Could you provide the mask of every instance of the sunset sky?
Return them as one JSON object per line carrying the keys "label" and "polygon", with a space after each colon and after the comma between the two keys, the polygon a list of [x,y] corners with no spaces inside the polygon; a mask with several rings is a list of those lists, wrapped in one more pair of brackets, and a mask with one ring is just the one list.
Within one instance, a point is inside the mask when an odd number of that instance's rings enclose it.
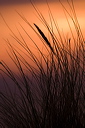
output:
{"label": "sunset sky", "polygon": [[[43,31],[43,32],[47,34],[47,32],[40,21],[39,20],[36,15],[37,15],[33,7],[30,2],[30,0],[0,0],[0,12],[1,14],[4,18],[9,26],[15,34],[16,35],[19,37],[19,32],[18,34],[17,28],[21,33],[26,41],[29,42],[29,47],[30,47],[34,49],[32,49],[36,54],[36,49],[35,49],[32,47],[34,47],[21,28],[19,24],[20,23],[26,30],[33,39],[34,40],[37,42],[38,46],[42,47],[39,42],[39,40],[38,38],[31,29],[21,18],[16,12],[15,10],[17,10],[19,13],[24,15],[32,26],[33,26],[34,28],[33,23],[36,23]],[[64,14],[63,9],[60,3],[59,4],[59,0],[48,0],[48,2],[55,20],[58,23],[61,33],[63,32],[70,37],[69,31],[69,27],[68,27],[66,19]],[[18,46],[11,36],[10,35],[11,33],[9,29],[8,29],[1,16],[0,17],[0,60],[4,60],[11,66],[9,57],[8,56],[6,51],[7,47],[6,42],[5,43],[4,39],[8,39],[11,43]],[[84,0],[81,0],[79,3],[78,0],[74,0],[74,4],[77,16],[81,27],[82,31],[84,31],[85,21],[85,4]],[[50,20],[48,12],[48,8],[46,4],[46,0],[33,0],[36,6],[44,16],[49,24],[50,24]],[[69,8],[67,4],[66,0],[61,0],[62,2],[69,11]],[[72,28],[73,26],[72,22],[71,21],[70,24],[72,24]],[[55,28],[54,30],[56,31]]]}
{"label": "sunset sky", "polygon": [[[48,127],[52,128],[55,126],[76,127],[79,125],[80,128],[85,126],[85,79],[85,47],[85,0],[5,0],[0,0],[0,126],[10,128],[17,127],[21,128],[28,127],[32,128],[37,127]],[[72,1],[74,1],[73,5]]]}
{"label": "sunset sky", "polygon": [[[46,2],[46,0],[8,0],[10,1],[6,0],[0,0],[0,5],[3,4],[1,5],[10,4],[19,4],[30,3],[30,1],[33,1],[39,3]],[[55,1],[59,1],[60,0],[48,0],[48,2],[52,1],[51,2]],[[62,0],[60,1],[65,1],[66,0]]]}

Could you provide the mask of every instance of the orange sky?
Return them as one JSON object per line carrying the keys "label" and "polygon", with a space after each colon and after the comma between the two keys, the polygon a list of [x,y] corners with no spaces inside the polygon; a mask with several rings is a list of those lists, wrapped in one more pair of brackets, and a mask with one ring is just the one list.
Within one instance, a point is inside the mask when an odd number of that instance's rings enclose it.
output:
{"label": "orange sky", "polygon": [[[15,34],[20,38],[16,28],[17,27],[23,36],[25,40],[29,43],[29,47],[35,52],[36,55],[37,51],[34,47],[32,43],[27,37],[26,35],[21,28],[20,29],[19,23],[24,27],[29,34],[38,45],[40,47],[42,47],[38,38],[30,28],[20,17],[16,12],[15,10],[16,10],[20,13],[24,14],[24,15],[30,23],[32,26],[34,22],[35,23],[42,29],[44,33],[48,34],[46,30],[36,16],[36,13],[31,4],[23,4],[19,5],[20,4],[16,5],[6,5],[0,6],[0,12],[3,16],[6,21]],[[7,54],[6,51],[7,48],[6,43],[3,39],[9,39],[9,41],[13,44],[18,46],[19,47],[15,41],[14,41],[10,35],[11,33],[3,21],[1,17],[0,18],[0,60],[4,60],[12,67],[13,67],[10,63],[10,59],[9,59]],[[62,7],[59,2],[54,3],[50,2],[52,3],[49,3],[52,13],[55,19],[58,23],[61,33],[64,32],[65,34],[70,36],[69,33],[69,28],[67,24],[67,23]],[[85,4],[84,0],[81,1],[83,2],[76,2],[74,3],[77,15],[80,25],[82,29],[82,31],[84,31],[85,23]],[[48,13],[48,9],[46,3],[38,4],[37,2],[37,6],[41,12],[44,16],[48,23],[50,23],[50,21]],[[64,5],[69,9],[66,3],[64,1]],[[71,22],[70,23],[71,25]]]}

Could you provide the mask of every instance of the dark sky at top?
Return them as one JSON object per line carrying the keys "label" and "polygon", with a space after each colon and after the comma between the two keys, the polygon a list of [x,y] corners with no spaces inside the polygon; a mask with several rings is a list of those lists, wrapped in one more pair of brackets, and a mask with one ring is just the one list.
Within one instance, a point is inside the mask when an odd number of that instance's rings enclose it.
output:
{"label": "dark sky at top", "polygon": [[[15,4],[28,3],[30,2],[30,0],[0,0],[0,5],[4,4],[2,5],[9,4]],[[46,0],[33,0],[31,1],[37,2],[45,2]],[[47,0],[49,1],[59,1],[57,0]]]}
{"label": "dark sky at top", "polygon": [[[30,3],[30,0],[0,0],[0,5],[13,4],[19,4],[26,3]],[[46,0],[36,0],[32,0],[32,1],[37,2],[45,2]],[[47,1],[49,2],[50,1],[60,1],[58,0],[47,0]],[[64,1],[66,0],[61,0]]]}

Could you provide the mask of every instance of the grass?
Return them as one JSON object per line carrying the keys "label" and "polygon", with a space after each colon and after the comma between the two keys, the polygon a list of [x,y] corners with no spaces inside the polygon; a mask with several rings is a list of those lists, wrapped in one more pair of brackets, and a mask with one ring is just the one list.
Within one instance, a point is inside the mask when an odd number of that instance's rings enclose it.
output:
{"label": "grass", "polygon": [[[68,3],[71,9],[73,16],[68,12],[61,2],[66,15],[66,12],[70,17],[73,22],[76,32],[77,38],[76,40],[74,36],[69,22],[67,18],[67,20],[72,36],[72,41],[69,39],[64,39],[59,30],[58,26],[56,24],[48,4],[50,15],[51,27],[47,22],[44,17],[37,8],[33,5],[38,15],[40,20],[45,27],[48,31],[51,40],[48,40],[45,34],[35,22],[34,27],[30,25],[26,18],[19,13],[18,13],[21,18],[30,26],[40,39],[43,44],[47,54],[46,56],[37,45],[37,44],[30,35],[26,31],[21,25],[21,27],[25,33],[30,39],[34,44],[38,52],[39,52],[40,58],[36,56],[31,50],[26,42],[20,32],[19,33],[22,40],[21,40],[15,35],[11,29],[10,29],[13,37],[15,40],[25,51],[24,53],[28,59],[30,59],[36,66],[36,68],[30,65],[29,61],[20,54],[20,49],[14,47],[7,39],[6,41],[8,46],[10,50],[9,56],[15,65],[18,71],[18,74],[11,70],[4,61],[0,62],[0,69],[2,73],[3,83],[4,83],[5,91],[0,93],[0,126],[5,128],[52,128],[56,127],[61,128],[84,128],[85,126],[85,88],[84,90],[85,78],[85,43],[83,35],[81,31],[80,26],[77,19],[73,3],[72,1],[72,5]],[[53,30],[53,24],[54,24],[57,31],[59,35],[59,38],[57,38]],[[7,76],[13,84],[9,84],[6,80],[4,76]],[[24,69],[27,70],[31,77],[26,73]],[[74,47],[70,44],[73,43]],[[12,90],[13,86],[15,90]]]}

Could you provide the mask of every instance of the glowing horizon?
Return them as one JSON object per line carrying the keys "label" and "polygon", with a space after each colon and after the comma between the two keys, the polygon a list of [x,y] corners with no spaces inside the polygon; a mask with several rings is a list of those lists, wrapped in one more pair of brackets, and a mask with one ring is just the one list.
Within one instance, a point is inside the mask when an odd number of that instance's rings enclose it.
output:
{"label": "glowing horizon", "polygon": [[[41,44],[39,43],[39,39],[38,38],[33,31],[21,18],[16,12],[15,10],[16,10],[20,13],[24,14],[24,15],[32,26],[36,29],[33,24],[35,22],[48,37],[48,34],[46,30],[43,26],[41,22],[39,20],[36,15],[36,13],[31,4],[20,4],[22,5],[18,5],[2,6],[0,7],[0,11],[10,28],[12,29],[16,36],[17,35],[20,39],[20,36],[17,30],[17,27],[27,42],[30,42],[29,45],[33,50],[34,51],[36,52],[36,49],[34,50],[33,45],[30,41],[27,37],[26,35],[20,27],[19,24],[20,23],[26,30],[33,39],[36,43],[37,41],[38,46],[41,47],[42,48]],[[61,36],[63,32],[64,34],[69,36],[70,39],[70,30],[67,23],[66,18],[64,14],[63,9],[60,3],[50,2],[49,5],[51,9],[53,16],[55,20],[56,21],[57,21],[61,34]],[[16,45],[15,42],[10,35],[11,33],[5,24],[1,17],[0,18],[0,22],[1,26],[0,33],[1,37],[0,38],[1,42],[0,40],[1,45],[0,48],[1,53],[0,56],[0,60],[4,60],[5,61],[12,67],[10,63],[10,59],[9,59],[6,51],[7,47],[5,41],[2,39],[9,39],[10,43],[12,42],[15,46]],[[81,3],[75,2],[75,8],[77,15],[78,20],[80,24],[82,31],[84,31],[84,22],[85,18],[84,17],[85,11],[84,6],[85,2],[79,2]],[[51,24],[48,11],[48,7],[47,7],[46,3],[39,4],[37,3],[36,5],[39,9],[40,11],[46,19],[46,21],[50,24]],[[66,8],[67,7],[69,9],[66,2],[64,2]],[[70,22],[70,23],[73,28],[73,25],[71,21]],[[55,34],[56,33],[57,33],[55,29],[54,27]],[[69,17],[68,20],[70,19]],[[39,45],[40,44],[40,46]]]}

